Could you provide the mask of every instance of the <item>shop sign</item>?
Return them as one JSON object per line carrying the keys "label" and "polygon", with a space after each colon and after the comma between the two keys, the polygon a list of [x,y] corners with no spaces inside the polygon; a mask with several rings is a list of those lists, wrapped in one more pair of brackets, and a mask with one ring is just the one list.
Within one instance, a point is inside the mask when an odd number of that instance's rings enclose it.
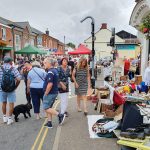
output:
{"label": "shop sign", "polygon": [[135,45],[117,45],[117,50],[135,50]]}

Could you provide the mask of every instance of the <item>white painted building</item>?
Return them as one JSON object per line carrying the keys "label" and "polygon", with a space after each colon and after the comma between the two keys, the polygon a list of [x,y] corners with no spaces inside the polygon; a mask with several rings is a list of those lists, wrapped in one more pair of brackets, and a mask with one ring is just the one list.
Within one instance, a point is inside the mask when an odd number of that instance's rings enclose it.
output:
{"label": "white painted building", "polygon": [[[112,47],[106,45],[109,44],[111,36],[112,36],[112,34],[111,29],[110,31],[107,27],[107,24],[105,23],[103,23],[100,29],[100,30],[95,33],[96,40],[95,41],[95,55],[97,60],[104,57],[111,56],[112,56],[111,51],[112,51]],[[90,37],[84,41],[84,44],[90,49],[92,49],[92,37]],[[124,44],[125,42],[125,40],[116,35],[115,34],[115,38],[116,44]]]}
{"label": "white painted building", "polygon": [[146,38],[146,36],[141,32],[140,31],[140,26],[143,20],[143,18],[144,18],[150,14],[150,0],[136,0],[136,5],[133,10],[130,20],[130,23],[129,24],[134,27],[138,30],[138,38],[140,39],[142,46],[141,64],[141,73],[143,76],[146,67],[148,63],[148,58],[150,54],[150,40]]}

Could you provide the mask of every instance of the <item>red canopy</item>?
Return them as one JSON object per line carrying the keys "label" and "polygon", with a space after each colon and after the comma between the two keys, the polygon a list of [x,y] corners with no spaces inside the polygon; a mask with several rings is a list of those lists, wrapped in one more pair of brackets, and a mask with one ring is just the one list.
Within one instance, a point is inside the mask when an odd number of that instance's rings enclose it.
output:
{"label": "red canopy", "polygon": [[76,49],[73,51],[67,53],[71,55],[75,55],[82,54],[80,55],[85,54],[91,54],[91,50],[89,49],[85,46],[81,44],[80,45],[77,49]]}

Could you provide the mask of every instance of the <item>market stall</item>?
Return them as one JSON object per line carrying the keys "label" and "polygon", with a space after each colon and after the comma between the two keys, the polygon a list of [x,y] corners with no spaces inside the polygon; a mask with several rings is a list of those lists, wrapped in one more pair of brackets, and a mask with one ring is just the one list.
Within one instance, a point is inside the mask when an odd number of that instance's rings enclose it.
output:
{"label": "market stall", "polygon": [[[115,78],[110,76],[110,80],[104,81],[104,86],[102,87],[96,87],[96,91],[92,98],[91,98],[93,103],[95,103],[95,108],[99,113],[104,115],[105,123],[102,119],[94,125],[94,129],[95,133],[102,137],[115,137],[113,136],[112,135],[112,130],[115,135],[116,135],[119,140],[118,139],[118,144],[137,149],[142,150],[150,149],[150,137],[150,97],[149,88],[142,79],[142,76],[135,76],[135,78],[131,80],[130,81],[128,76],[123,76],[115,74],[117,79],[113,80]],[[106,129],[106,126],[112,127],[109,133],[107,129],[106,131],[102,133],[102,129]],[[112,120],[107,120],[110,119]]]}

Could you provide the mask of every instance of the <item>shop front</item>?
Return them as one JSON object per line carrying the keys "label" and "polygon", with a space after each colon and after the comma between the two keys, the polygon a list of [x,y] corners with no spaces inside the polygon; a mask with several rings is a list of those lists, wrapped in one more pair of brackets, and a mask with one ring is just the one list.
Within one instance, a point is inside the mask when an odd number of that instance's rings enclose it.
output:
{"label": "shop front", "polygon": [[138,38],[140,39],[141,43],[141,50],[142,48],[141,57],[141,73],[143,76],[146,67],[147,67],[149,59],[150,59],[150,42],[149,38],[145,32],[144,30],[148,27],[142,28],[143,27],[143,23],[144,19],[150,15],[150,1],[148,0],[136,0],[136,4],[137,3],[133,10],[130,20],[130,23],[129,24],[138,30]]}
{"label": "shop front", "polygon": [[12,51],[11,51],[13,48],[9,46],[8,47],[8,42],[6,41],[0,40],[0,61],[2,61],[5,56],[12,56]]}

